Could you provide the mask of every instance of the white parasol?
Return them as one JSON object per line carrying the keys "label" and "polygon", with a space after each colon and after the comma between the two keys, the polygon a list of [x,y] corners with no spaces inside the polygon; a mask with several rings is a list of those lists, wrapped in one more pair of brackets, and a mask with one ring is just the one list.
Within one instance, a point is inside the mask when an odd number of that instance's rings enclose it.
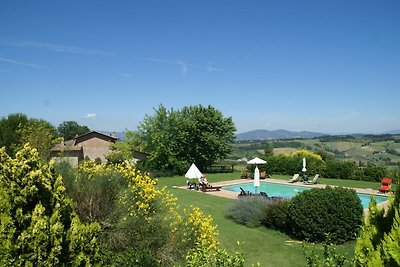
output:
{"label": "white parasol", "polygon": [[257,193],[257,189],[260,185],[260,175],[259,170],[257,166],[257,164],[263,164],[267,163],[266,161],[261,159],[257,157],[247,162],[249,164],[256,164],[256,167],[254,173],[254,181],[255,193]]}
{"label": "white parasol", "polygon": [[198,179],[202,177],[203,175],[199,170],[193,162],[192,164],[188,170],[185,175],[186,178],[193,179]]}
{"label": "white parasol", "polygon": [[247,164],[263,164],[267,163],[266,161],[261,159],[257,157],[247,162]]}

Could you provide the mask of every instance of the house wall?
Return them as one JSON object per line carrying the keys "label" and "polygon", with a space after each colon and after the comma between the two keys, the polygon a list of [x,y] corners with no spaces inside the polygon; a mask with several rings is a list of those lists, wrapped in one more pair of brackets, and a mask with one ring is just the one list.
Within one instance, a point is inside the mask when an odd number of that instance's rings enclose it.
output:
{"label": "house wall", "polygon": [[51,158],[57,162],[67,162],[73,167],[77,167],[79,162],[83,159],[83,157],[82,150],[78,150],[68,151],[69,150],[61,152],[57,151],[52,151],[51,154]]}
{"label": "house wall", "polygon": [[96,158],[100,158],[103,163],[106,163],[107,159],[106,161],[105,155],[106,157],[110,151],[110,148],[111,142],[101,139],[97,137],[94,137],[83,141],[79,143],[83,148],[83,155],[84,159],[86,156],[90,158],[88,159],[95,160]]}
{"label": "house wall", "polygon": [[52,159],[56,161],[54,162],[65,162],[69,163],[72,167],[77,167],[79,162],[79,161],[78,157],[70,157],[64,156],[62,157],[53,157]]}

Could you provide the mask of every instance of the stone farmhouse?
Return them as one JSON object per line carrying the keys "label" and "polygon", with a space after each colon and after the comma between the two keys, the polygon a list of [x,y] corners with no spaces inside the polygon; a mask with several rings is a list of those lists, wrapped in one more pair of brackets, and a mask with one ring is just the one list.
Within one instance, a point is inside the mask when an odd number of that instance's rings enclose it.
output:
{"label": "stone farmhouse", "polygon": [[51,149],[51,157],[57,161],[63,160],[69,162],[73,167],[78,166],[79,162],[88,157],[90,160],[94,160],[98,158],[105,163],[107,154],[110,152],[110,146],[118,140],[114,134],[110,135],[95,131],[93,131],[88,133],[78,136],[72,140],[65,141],[61,139],[61,142]]}

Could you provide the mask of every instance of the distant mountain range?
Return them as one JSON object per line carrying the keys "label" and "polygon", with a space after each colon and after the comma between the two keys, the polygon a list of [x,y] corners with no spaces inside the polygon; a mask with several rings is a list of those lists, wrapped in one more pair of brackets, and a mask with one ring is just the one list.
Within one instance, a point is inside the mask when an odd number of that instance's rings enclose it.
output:
{"label": "distant mountain range", "polygon": [[400,129],[398,130],[393,130],[386,133],[388,134],[400,134]]}
{"label": "distant mountain range", "polygon": [[[259,130],[254,130],[242,133],[235,134],[238,141],[251,140],[264,140],[287,139],[294,139],[298,138],[305,139],[311,139],[317,137],[329,135],[340,135],[339,133],[335,134],[331,134],[314,132],[304,131],[298,132],[281,129],[277,130],[271,130],[257,129]],[[116,136],[119,140],[123,140],[125,136],[125,132],[115,132]],[[400,134],[400,130],[392,130],[381,134]],[[344,135],[361,136],[365,134],[353,134],[349,133]],[[108,134],[112,134],[112,132],[108,131],[101,131]]]}
{"label": "distant mountain range", "polygon": [[258,130],[254,130],[242,133],[236,134],[236,137],[238,141],[247,140],[262,140],[285,139],[293,139],[297,138],[310,139],[326,135],[326,134],[321,133],[304,131],[298,132],[290,131],[281,129],[279,130],[264,130],[260,129]]}
{"label": "distant mountain range", "polygon": [[110,135],[115,134],[115,138],[116,136],[119,140],[123,140],[125,136],[125,133],[123,132],[119,132],[103,131],[97,131],[100,132]]}
{"label": "distant mountain range", "polygon": [[[338,134],[332,134],[313,132],[304,131],[298,132],[285,130],[281,129],[277,130],[269,130],[257,129],[259,130],[254,130],[242,133],[236,134],[237,141],[252,140],[265,140],[288,139],[297,139],[295,138],[304,139],[311,139],[317,137],[329,135],[340,135]],[[400,130],[393,130],[388,132],[382,133],[383,134],[400,134]],[[352,134],[350,133],[345,135],[359,136],[364,134]]]}

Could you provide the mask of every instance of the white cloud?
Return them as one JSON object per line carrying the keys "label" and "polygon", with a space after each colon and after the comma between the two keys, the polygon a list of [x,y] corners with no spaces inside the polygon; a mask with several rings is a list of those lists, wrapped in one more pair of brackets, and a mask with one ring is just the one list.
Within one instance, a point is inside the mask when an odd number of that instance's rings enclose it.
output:
{"label": "white cloud", "polygon": [[85,116],[83,117],[86,119],[95,120],[96,118],[96,114],[94,113],[90,113]]}
{"label": "white cloud", "polygon": [[146,61],[150,61],[153,62],[169,64],[174,65],[179,65],[181,68],[181,74],[185,76],[188,70],[188,64],[179,59],[175,61],[170,60],[166,60],[157,58],[147,58]]}
{"label": "white cloud", "polygon": [[206,68],[207,69],[207,73],[217,72],[221,72],[226,73],[227,71],[223,69],[217,68],[214,67],[212,62],[210,62]]}
{"label": "white cloud", "polygon": [[217,72],[227,72],[226,70],[214,67],[212,62],[210,63],[206,66],[194,64],[190,64],[179,59],[175,61],[171,60],[167,60],[158,58],[147,58],[144,60],[152,62],[169,64],[174,65],[178,65],[180,66],[181,74],[183,76],[187,74],[189,67],[193,67],[202,69],[206,70],[206,73]]}
{"label": "white cloud", "polygon": [[187,64],[184,62],[180,60],[177,60],[176,63],[177,64],[181,66],[181,73],[182,75],[186,75],[186,74],[188,70]]}
{"label": "white cloud", "polygon": [[36,49],[49,50],[47,51],[66,53],[80,54],[101,55],[115,55],[115,53],[112,53],[104,51],[94,49],[69,46],[57,44],[45,43],[29,41],[17,40],[6,40],[2,39],[4,40],[0,40],[0,45],[28,48]]}
{"label": "white cloud", "polygon": [[36,68],[42,68],[43,66],[31,63],[24,62],[11,59],[4,58],[0,57],[0,61],[12,64],[24,66]]}

